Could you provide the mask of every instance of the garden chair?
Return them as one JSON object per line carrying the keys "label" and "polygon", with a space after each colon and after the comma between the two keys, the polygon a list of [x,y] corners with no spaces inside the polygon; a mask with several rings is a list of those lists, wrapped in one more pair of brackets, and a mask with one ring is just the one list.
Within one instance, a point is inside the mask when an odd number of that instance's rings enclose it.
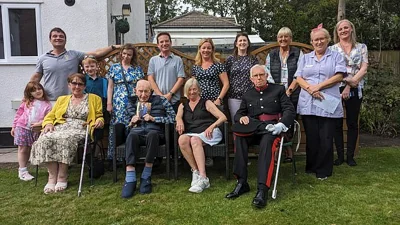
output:
{"label": "garden chair", "polygon": [[[117,133],[125,132],[125,125],[120,123],[114,125],[114,131],[113,140],[115,144],[115,149],[113,149],[113,183],[117,182],[117,159],[122,159],[123,164],[125,169],[125,135],[121,135],[117,136]],[[166,157],[166,166],[167,176],[169,180],[170,178],[170,130],[170,124],[165,124],[165,141],[160,143],[160,146],[156,155],[156,157]],[[146,155],[146,146],[141,146],[138,158],[145,157]]]}
{"label": "garden chair", "polygon": [[[219,144],[213,146],[207,145],[204,146],[205,156],[208,157],[224,157],[225,161],[225,175],[227,180],[229,179],[230,175],[229,157],[228,140],[228,122],[224,122],[223,124],[219,126],[220,129],[223,134],[223,138]],[[175,179],[178,179],[178,156],[182,156],[179,150],[178,139],[178,134],[175,130],[174,135],[175,137],[174,140],[175,147],[174,150],[175,151],[174,156],[175,172],[174,170],[175,175]]]}

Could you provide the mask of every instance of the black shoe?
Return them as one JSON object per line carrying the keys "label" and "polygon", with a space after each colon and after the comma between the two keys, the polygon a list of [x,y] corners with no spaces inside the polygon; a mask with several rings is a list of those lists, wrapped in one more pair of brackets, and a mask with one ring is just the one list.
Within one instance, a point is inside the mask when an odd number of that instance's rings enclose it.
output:
{"label": "black shoe", "polygon": [[243,183],[237,182],[236,186],[233,191],[225,196],[226,198],[230,199],[234,199],[245,193],[249,192],[250,190],[249,184],[246,182]]}
{"label": "black shoe", "polygon": [[139,190],[141,194],[148,194],[152,192],[152,188],[151,177],[150,177],[146,179],[141,178],[140,181],[140,190]]}
{"label": "black shoe", "polygon": [[121,197],[124,198],[131,198],[134,194],[136,190],[136,186],[137,182],[136,181],[134,182],[126,182],[126,180],[122,189]]}
{"label": "black shoe", "polygon": [[342,164],[343,164],[344,160],[345,159],[339,159],[339,158],[335,160],[333,164],[336,166],[338,166]]}
{"label": "black shoe", "polygon": [[350,166],[357,166],[357,164],[355,160],[353,159],[355,158],[349,158],[351,159],[347,159],[347,164]]}
{"label": "black shoe", "polygon": [[263,208],[265,207],[267,202],[266,195],[265,191],[261,190],[258,190],[254,198],[253,199],[252,203],[253,205],[254,206],[258,208]]}

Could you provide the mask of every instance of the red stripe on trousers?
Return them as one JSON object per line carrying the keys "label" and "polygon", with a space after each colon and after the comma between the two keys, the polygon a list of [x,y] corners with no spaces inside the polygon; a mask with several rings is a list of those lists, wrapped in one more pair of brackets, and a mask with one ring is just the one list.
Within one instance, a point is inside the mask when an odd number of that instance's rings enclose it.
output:
{"label": "red stripe on trousers", "polygon": [[275,159],[275,153],[278,148],[277,147],[280,143],[281,137],[276,137],[272,145],[271,152],[271,159],[268,171],[266,182],[266,185],[269,189],[271,184],[274,169]]}

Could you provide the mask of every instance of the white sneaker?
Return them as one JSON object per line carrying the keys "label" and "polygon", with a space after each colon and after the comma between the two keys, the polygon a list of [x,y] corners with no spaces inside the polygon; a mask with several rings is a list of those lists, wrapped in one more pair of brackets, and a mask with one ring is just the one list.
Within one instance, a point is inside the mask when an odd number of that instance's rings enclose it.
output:
{"label": "white sneaker", "polygon": [[195,193],[199,193],[203,191],[205,189],[210,187],[209,179],[207,177],[205,178],[200,177],[197,181],[189,190],[191,192]]}
{"label": "white sneaker", "polygon": [[192,176],[191,187],[192,187],[196,184],[197,180],[201,179],[200,178],[200,175],[198,170],[194,170],[194,172],[192,169]]}
{"label": "white sneaker", "polygon": [[206,157],[205,163],[206,167],[212,167],[213,165],[213,158],[211,157]]}
{"label": "white sneaker", "polygon": [[29,173],[28,171],[23,171],[25,172],[20,172],[19,175],[19,179],[23,180],[24,181],[29,181],[35,178],[30,174]]}

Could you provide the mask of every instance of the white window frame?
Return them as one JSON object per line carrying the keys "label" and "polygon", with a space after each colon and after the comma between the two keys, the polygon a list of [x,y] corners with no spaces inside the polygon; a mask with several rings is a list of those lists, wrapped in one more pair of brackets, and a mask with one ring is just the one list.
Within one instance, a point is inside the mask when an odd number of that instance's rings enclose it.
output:
{"label": "white window frame", "polygon": [[[40,19],[41,21],[40,10],[40,4],[0,4],[1,8],[2,17],[3,25],[2,23],[3,28],[4,48],[4,59],[0,59],[0,64],[36,64],[39,55],[42,55],[42,37],[41,26]],[[37,50],[38,56],[12,56],[11,52],[10,31],[9,20],[9,9],[35,9],[35,13],[37,41],[36,46],[37,46]]]}

